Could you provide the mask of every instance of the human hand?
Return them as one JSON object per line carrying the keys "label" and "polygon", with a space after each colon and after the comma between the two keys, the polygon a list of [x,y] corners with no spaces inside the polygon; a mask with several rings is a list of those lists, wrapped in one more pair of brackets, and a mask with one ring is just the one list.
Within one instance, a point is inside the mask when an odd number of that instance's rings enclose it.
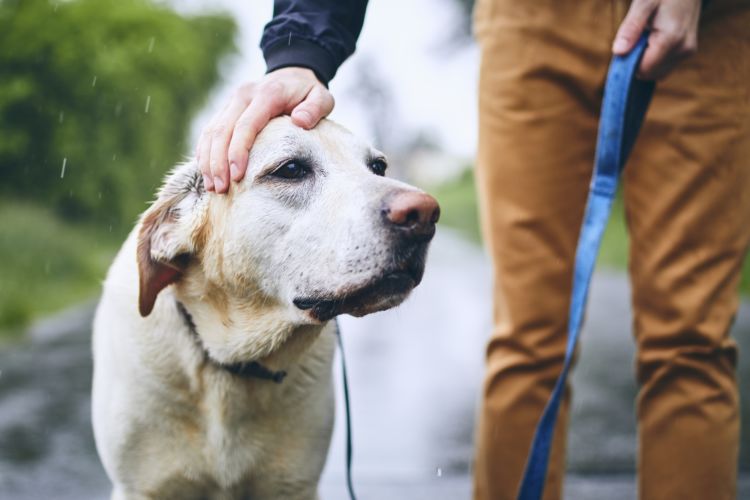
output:
{"label": "human hand", "polygon": [[257,135],[273,117],[289,113],[294,124],[306,129],[313,128],[322,118],[330,113],[334,106],[334,99],[326,87],[318,80],[313,71],[299,67],[288,67],[279,69],[267,74],[257,82],[246,83],[237,89],[224,109],[214,117],[201,133],[196,150],[197,161],[204,178],[204,185],[208,191],[214,190],[218,193],[227,193],[231,181],[238,181],[243,178],[247,167],[248,153]]}
{"label": "human hand", "polygon": [[701,9],[701,0],[634,0],[615,37],[612,50],[615,55],[624,55],[630,51],[647,27],[650,31],[647,48],[642,58],[637,77],[648,80],[657,80],[665,77],[677,64],[688,56],[696,52],[698,44],[698,25]]}

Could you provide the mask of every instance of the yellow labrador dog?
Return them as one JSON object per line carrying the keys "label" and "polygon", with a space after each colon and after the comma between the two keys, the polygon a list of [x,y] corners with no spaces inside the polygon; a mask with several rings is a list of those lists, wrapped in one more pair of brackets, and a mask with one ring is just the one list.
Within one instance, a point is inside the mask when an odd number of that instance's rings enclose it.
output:
{"label": "yellow labrador dog", "polygon": [[195,161],[176,167],[121,249],[108,274],[94,324],[93,424],[99,455],[114,486],[112,499],[314,499],[331,436],[334,411],[331,368],[336,336],[335,316],[346,313],[359,316],[397,306],[421,280],[428,245],[440,211],[434,198],[406,184],[384,177],[387,162],[381,153],[364,144],[340,126],[325,120],[310,132],[294,126],[288,118],[276,118],[259,135],[250,155],[247,176],[223,196],[206,193]]}

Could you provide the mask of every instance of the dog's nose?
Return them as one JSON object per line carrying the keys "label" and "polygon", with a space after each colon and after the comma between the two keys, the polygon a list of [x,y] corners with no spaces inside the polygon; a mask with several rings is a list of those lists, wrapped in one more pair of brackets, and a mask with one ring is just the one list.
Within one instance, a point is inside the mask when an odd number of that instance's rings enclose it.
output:
{"label": "dog's nose", "polygon": [[400,191],[385,202],[382,213],[386,223],[409,236],[425,238],[430,238],[434,234],[435,224],[439,220],[440,210],[437,201],[431,196],[425,193],[417,191]]}

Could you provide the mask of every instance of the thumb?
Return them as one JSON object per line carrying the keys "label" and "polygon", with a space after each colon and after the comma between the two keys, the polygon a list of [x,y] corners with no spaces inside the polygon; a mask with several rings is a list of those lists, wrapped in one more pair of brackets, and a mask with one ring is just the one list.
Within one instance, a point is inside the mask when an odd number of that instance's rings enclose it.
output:
{"label": "thumb", "polygon": [[310,92],[303,101],[294,108],[291,114],[292,122],[299,126],[308,129],[315,127],[320,120],[331,112],[334,106],[334,100],[327,88],[322,85],[316,85]]}
{"label": "thumb", "polygon": [[620,26],[615,37],[612,48],[612,52],[616,55],[623,55],[628,53],[633,47],[645,29],[653,12],[656,8],[656,3],[652,0],[634,0],[626,16]]}

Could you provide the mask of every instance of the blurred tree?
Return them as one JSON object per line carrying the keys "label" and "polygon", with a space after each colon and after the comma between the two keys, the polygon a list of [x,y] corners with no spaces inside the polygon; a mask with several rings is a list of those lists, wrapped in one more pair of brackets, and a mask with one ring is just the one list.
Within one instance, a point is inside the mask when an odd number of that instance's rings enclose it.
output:
{"label": "blurred tree", "polygon": [[462,15],[461,17],[460,32],[467,37],[471,37],[471,26],[472,14],[474,6],[475,0],[454,0],[459,7]]}
{"label": "blurred tree", "polygon": [[447,4],[455,9],[456,19],[454,26],[448,32],[445,40],[447,47],[460,48],[473,41],[472,26],[472,16],[475,0],[447,0]]}
{"label": "blurred tree", "polygon": [[142,210],[165,171],[186,152],[186,136],[194,112],[200,108],[218,77],[218,61],[234,48],[235,24],[226,16],[184,17],[167,8],[142,0],[0,0],[0,192],[17,197],[29,198],[52,207],[67,218],[83,218],[106,222],[122,228],[131,226],[136,214]]}

